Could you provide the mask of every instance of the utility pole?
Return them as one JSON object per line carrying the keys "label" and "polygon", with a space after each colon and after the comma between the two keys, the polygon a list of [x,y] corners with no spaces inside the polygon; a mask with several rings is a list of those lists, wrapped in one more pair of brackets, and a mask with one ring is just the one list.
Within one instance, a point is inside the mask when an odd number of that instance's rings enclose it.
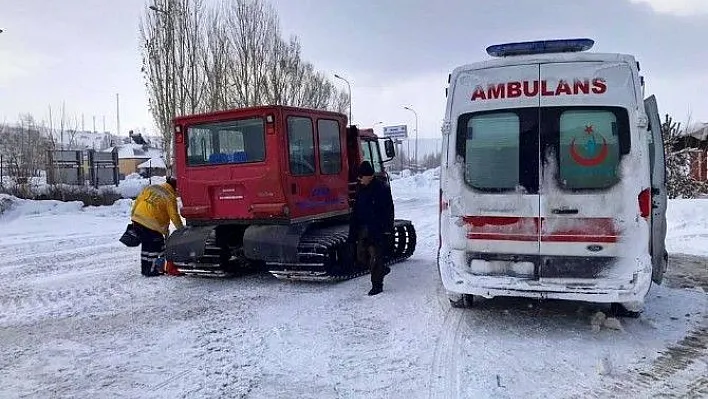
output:
{"label": "utility pole", "polygon": [[117,120],[116,135],[120,136],[120,118],[119,99],[119,93],[116,93],[116,116]]}
{"label": "utility pole", "polygon": [[414,113],[415,117],[415,157],[414,157],[416,165],[416,169],[418,169],[418,117],[417,112],[410,107],[404,106],[404,109],[408,110]]}

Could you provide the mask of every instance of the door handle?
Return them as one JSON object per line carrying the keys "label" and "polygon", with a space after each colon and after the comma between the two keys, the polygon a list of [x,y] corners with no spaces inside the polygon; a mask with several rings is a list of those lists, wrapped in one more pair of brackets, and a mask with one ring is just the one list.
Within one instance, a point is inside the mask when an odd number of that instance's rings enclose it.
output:
{"label": "door handle", "polygon": [[297,188],[296,183],[292,183],[291,186],[291,192],[294,196],[297,192]]}
{"label": "door handle", "polygon": [[564,208],[556,208],[551,210],[553,214],[561,215],[565,215],[578,214],[579,210],[578,209]]}

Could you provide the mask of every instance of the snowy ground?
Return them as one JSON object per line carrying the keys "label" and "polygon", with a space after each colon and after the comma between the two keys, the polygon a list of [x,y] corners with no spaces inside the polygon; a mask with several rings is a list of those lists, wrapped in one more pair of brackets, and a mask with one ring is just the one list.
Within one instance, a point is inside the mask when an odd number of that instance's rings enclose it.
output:
{"label": "snowy ground", "polygon": [[75,204],[22,202],[0,216],[0,397],[166,397],[338,398],[517,397],[645,397],[667,394],[677,397],[708,394],[708,299],[701,286],[708,291],[708,250],[708,201],[673,201],[669,207],[669,243],[672,259],[668,283],[652,288],[645,313],[638,319],[622,319],[624,331],[591,332],[590,317],[600,308],[573,302],[510,300],[486,300],[476,309],[451,309],[442,293],[434,261],[437,242],[437,183],[431,173],[394,180],[397,216],[412,219],[420,236],[417,252],[409,261],[396,265],[386,280],[384,294],[368,298],[368,276],[337,284],[288,283],[263,275],[226,279],[171,277],[143,279],[138,272],[138,250],[126,248],[116,241],[125,227],[131,200],[122,200],[113,207],[81,208]]}

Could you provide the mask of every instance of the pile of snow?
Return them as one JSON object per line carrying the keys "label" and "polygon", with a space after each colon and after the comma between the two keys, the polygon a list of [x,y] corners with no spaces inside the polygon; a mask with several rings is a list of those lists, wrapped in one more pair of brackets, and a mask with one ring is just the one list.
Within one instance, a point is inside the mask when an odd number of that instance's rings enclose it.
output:
{"label": "pile of snow", "polygon": [[702,256],[708,256],[708,200],[704,199],[676,199],[669,200],[667,212],[667,249],[669,253],[679,253]]}
{"label": "pile of snow", "polygon": [[148,178],[144,178],[136,173],[128,175],[124,180],[120,181],[117,190],[122,198],[136,198],[144,188],[151,184],[158,184],[166,182],[165,177],[159,176]]}
{"label": "pile of snow", "polygon": [[28,219],[33,217],[46,216],[68,215],[82,213],[108,217],[117,216],[125,216],[129,215],[134,200],[128,199],[121,199],[109,206],[93,206],[85,207],[82,201],[77,201],[39,200],[22,199],[6,194],[0,194],[0,221],[7,221],[22,218]]}
{"label": "pile of snow", "polygon": [[56,215],[80,212],[83,207],[83,203],[79,201],[65,202],[53,200],[45,200],[41,201],[22,199],[5,194],[0,194],[0,217],[3,219],[12,219],[20,217],[29,217],[39,215]]}
{"label": "pile of snow", "polygon": [[439,189],[439,184],[440,168],[434,168],[418,174],[412,174],[409,170],[405,170],[396,178],[391,180],[392,194],[395,200],[413,200],[417,198],[430,196],[432,192],[437,192]]}
{"label": "pile of snow", "polygon": [[112,205],[108,206],[92,206],[83,208],[83,212],[85,213],[103,217],[128,217],[132,208],[133,200],[124,198],[117,201]]}

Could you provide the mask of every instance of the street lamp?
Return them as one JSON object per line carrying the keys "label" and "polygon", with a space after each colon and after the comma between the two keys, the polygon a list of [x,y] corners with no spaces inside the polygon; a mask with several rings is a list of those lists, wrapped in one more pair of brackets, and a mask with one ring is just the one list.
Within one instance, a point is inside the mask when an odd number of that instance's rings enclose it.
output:
{"label": "street lamp", "polygon": [[352,116],[352,104],[351,91],[351,87],[349,81],[337,74],[335,74],[334,77],[343,81],[346,82],[348,88],[349,102],[349,126],[353,125]]}
{"label": "street lamp", "polygon": [[403,108],[410,111],[414,113],[415,117],[415,157],[414,157],[416,165],[416,169],[418,166],[418,155],[417,157],[418,151],[418,116],[416,111],[411,108],[407,106],[404,106]]}

